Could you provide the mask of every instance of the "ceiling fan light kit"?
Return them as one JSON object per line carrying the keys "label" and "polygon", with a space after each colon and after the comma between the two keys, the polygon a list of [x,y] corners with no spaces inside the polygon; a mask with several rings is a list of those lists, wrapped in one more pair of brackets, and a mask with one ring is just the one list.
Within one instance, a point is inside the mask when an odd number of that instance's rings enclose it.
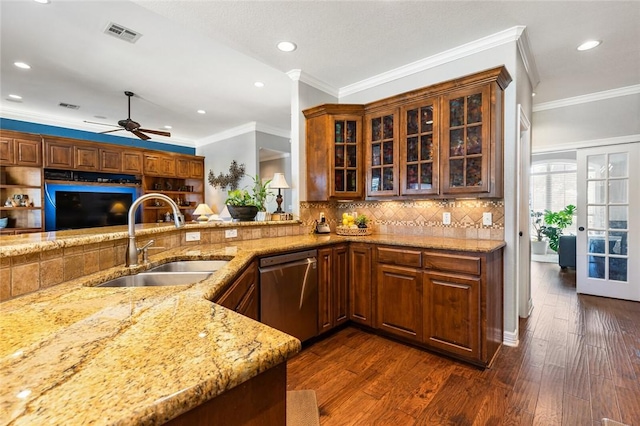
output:
{"label": "ceiling fan light kit", "polygon": [[[144,133],[149,133],[167,137],[171,136],[170,132],[155,130],[141,128],[139,123],[132,120],[131,117],[131,98],[135,94],[129,90],[124,92],[128,99],[128,118],[118,121],[118,125],[120,128],[99,133],[105,134],[125,130],[132,133],[142,140],[148,140],[152,138]],[[93,123],[96,124],[106,125],[113,126],[105,123]]]}

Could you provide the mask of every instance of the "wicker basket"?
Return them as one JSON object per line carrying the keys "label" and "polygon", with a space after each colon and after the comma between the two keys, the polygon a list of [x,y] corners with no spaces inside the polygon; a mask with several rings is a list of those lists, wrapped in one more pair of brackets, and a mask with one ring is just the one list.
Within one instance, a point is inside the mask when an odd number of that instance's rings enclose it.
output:
{"label": "wicker basket", "polygon": [[366,228],[352,228],[341,226],[336,226],[336,232],[338,235],[349,236],[366,236],[372,234],[372,230],[370,227]]}

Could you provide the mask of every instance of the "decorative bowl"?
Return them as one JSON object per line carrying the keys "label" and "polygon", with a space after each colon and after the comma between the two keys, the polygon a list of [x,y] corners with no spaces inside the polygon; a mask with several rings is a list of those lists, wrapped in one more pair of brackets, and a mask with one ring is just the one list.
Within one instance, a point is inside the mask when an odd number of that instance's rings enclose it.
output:
{"label": "decorative bowl", "polygon": [[0,218],[0,228],[6,228],[8,224],[8,217],[4,217],[6,218]]}

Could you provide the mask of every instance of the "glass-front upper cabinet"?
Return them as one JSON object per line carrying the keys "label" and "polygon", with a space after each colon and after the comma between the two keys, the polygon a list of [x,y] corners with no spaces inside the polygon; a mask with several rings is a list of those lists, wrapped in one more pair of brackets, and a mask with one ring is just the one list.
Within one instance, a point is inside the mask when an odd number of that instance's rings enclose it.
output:
{"label": "glass-front upper cabinet", "polygon": [[307,174],[306,178],[307,196],[307,201],[326,201],[330,199],[362,199],[364,195],[364,156],[362,128],[362,119],[365,108],[361,105],[339,104],[325,104],[302,111],[306,118],[306,140]]}
{"label": "glass-front upper cabinet", "polygon": [[491,153],[491,98],[490,85],[481,87],[449,93],[443,99],[443,142],[442,146],[443,172],[443,194],[468,194],[489,192],[491,185],[492,171],[490,167],[495,167],[489,160]]}
{"label": "glass-front upper cabinet", "polygon": [[439,166],[438,99],[431,99],[414,104],[403,106],[401,112],[400,161],[400,195],[431,194],[439,194]]}
{"label": "glass-front upper cabinet", "polygon": [[398,125],[397,121],[398,113],[395,109],[387,112],[376,113],[365,116],[366,127],[367,171],[367,196],[381,196],[398,195],[399,182],[398,175],[398,147],[397,143]]}

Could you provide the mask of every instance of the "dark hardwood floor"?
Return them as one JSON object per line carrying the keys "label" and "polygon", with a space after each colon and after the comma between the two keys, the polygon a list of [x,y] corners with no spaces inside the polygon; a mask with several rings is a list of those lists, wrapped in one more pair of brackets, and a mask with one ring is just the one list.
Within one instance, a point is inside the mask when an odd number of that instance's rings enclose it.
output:
{"label": "dark hardwood floor", "polygon": [[516,348],[503,346],[492,368],[484,370],[387,339],[350,326],[308,347],[288,363],[288,389],[315,389],[323,425],[602,425],[601,419],[607,418],[630,425],[640,425],[640,303],[579,295],[575,291],[575,270],[562,271],[556,264],[532,262],[532,293],[534,308],[531,317],[520,322],[520,345]]}

